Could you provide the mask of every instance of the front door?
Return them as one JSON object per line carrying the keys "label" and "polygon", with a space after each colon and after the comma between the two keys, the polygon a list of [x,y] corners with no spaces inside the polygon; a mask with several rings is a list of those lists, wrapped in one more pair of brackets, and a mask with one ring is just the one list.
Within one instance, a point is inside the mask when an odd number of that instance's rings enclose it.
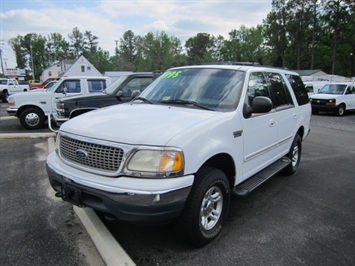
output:
{"label": "front door", "polygon": [[[243,125],[244,156],[243,171],[243,180],[258,172],[273,160],[275,156],[275,151],[277,144],[277,122],[275,119],[275,109],[267,113],[254,114],[249,118],[243,118]],[[263,72],[252,72],[249,77],[246,102],[250,105],[255,97],[260,96],[271,97],[268,84],[267,79]]]}

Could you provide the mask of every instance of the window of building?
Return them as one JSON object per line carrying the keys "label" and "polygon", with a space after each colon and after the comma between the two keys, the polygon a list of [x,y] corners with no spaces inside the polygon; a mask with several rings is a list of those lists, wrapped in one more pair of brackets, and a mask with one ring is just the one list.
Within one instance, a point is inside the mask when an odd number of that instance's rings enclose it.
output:
{"label": "window of building", "polygon": [[81,68],[81,72],[85,72],[85,66],[82,65]]}

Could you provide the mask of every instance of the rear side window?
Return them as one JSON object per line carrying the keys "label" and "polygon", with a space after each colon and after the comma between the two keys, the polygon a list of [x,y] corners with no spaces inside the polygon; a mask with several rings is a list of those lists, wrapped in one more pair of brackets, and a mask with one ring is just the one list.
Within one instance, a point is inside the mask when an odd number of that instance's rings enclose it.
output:
{"label": "rear side window", "polygon": [[303,82],[299,76],[293,75],[286,75],[287,78],[289,82],[290,83],[297,100],[298,104],[299,105],[303,105],[308,103],[309,101],[307,90],[305,87]]}
{"label": "rear side window", "polygon": [[89,92],[98,92],[104,90],[106,87],[106,80],[88,80],[87,83],[88,81],[88,86]]}

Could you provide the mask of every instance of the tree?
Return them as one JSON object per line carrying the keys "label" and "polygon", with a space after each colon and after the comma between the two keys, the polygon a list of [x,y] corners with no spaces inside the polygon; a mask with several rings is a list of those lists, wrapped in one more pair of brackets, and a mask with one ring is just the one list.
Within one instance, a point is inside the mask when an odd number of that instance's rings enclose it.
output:
{"label": "tree", "polygon": [[264,21],[265,31],[265,36],[270,52],[270,61],[273,66],[284,67],[286,63],[285,61],[285,57],[288,46],[287,35],[287,28],[288,18],[286,4],[285,0],[272,0],[272,10]]}
{"label": "tree", "polygon": [[210,63],[214,61],[213,55],[214,41],[215,41],[214,37],[207,33],[199,33],[195,36],[189,38],[185,43],[188,59],[188,63],[191,64],[207,63],[208,62]]}
{"label": "tree", "polygon": [[75,57],[77,57],[85,50],[84,47],[85,42],[84,41],[84,36],[77,27],[74,27],[72,31],[68,36],[71,41],[70,47],[73,48]]}

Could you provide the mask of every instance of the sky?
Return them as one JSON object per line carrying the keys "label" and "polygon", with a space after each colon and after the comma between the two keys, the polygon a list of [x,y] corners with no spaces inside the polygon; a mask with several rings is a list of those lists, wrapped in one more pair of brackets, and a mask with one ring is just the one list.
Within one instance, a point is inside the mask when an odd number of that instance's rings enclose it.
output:
{"label": "sky", "polygon": [[157,33],[164,32],[170,36],[178,37],[183,46],[187,39],[203,32],[216,36],[221,35],[228,39],[228,33],[233,29],[239,29],[240,26],[255,27],[263,21],[271,10],[271,0],[144,0],[0,0],[0,45],[4,65],[11,69],[17,65],[14,54],[8,43],[9,39],[20,35],[24,36],[29,33],[35,33],[47,36],[51,33],[60,33],[69,42],[68,34],[76,27],[82,32],[89,31],[98,38],[98,46],[113,55],[116,45],[116,40],[120,40],[126,30],[132,30],[135,35],[145,36],[148,32]]}

